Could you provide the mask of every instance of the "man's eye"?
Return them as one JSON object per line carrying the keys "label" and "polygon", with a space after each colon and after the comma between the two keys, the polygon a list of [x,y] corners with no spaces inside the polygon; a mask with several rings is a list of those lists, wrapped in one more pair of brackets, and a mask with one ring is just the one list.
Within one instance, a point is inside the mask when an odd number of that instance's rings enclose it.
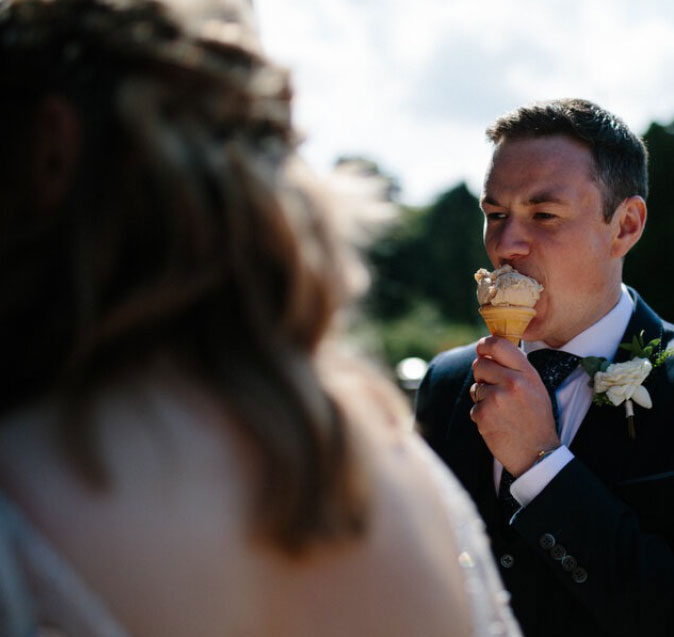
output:
{"label": "man's eye", "polygon": [[485,216],[488,222],[493,221],[499,221],[505,219],[507,216],[507,214],[503,212],[492,212],[488,213],[485,213]]}
{"label": "man's eye", "polygon": [[555,215],[551,213],[543,212],[538,212],[534,214],[534,219],[546,220],[555,218]]}

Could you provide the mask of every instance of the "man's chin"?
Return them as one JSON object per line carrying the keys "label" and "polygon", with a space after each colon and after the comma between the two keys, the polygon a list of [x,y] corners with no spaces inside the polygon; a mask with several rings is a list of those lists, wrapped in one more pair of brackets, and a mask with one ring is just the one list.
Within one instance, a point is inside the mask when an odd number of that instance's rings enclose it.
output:
{"label": "man's chin", "polygon": [[540,342],[545,343],[548,347],[557,348],[564,344],[565,341],[560,341],[552,334],[541,325],[537,326],[529,326],[522,336],[522,341],[533,342]]}
{"label": "man's chin", "polygon": [[543,336],[543,332],[541,328],[540,322],[535,317],[528,326],[522,336],[523,341],[534,341],[545,340],[541,337]]}

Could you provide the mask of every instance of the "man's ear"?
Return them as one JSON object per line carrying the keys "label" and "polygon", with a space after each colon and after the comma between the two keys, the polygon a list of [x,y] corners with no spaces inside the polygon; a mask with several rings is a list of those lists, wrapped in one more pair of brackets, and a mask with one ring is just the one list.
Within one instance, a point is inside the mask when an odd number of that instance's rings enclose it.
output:
{"label": "man's ear", "polygon": [[55,96],[46,97],[37,108],[33,124],[33,182],[35,190],[35,200],[40,211],[48,211],[61,203],[71,189],[81,152],[82,138],[82,125],[74,106],[65,97]]}
{"label": "man's ear", "polygon": [[612,250],[612,256],[619,258],[624,257],[629,251],[639,240],[643,232],[647,217],[647,210],[645,200],[640,196],[632,196],[623,201],[615,212],[611,223],[615,225],[615,232],[613,237]]}

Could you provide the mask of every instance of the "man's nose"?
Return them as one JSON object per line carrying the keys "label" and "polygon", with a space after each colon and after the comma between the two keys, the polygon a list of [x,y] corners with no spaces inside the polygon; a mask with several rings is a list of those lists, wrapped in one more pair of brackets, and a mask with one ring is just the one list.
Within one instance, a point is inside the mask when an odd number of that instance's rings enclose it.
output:
{"label": "man's nose", "polygon": [[502,224],[496,237],[496,241],[494,246],[496,253],[500,260],[506,260],[529,255],[531,244],[531,239],[527,230],[522,223],[512,217],[508,217]]}

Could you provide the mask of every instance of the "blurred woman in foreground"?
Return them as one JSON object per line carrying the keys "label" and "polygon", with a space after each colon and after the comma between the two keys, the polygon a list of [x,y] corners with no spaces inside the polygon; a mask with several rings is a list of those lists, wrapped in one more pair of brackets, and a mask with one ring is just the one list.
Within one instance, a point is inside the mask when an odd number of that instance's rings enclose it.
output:
{"label": "blurred woman in foreground", "polygon": [[0,1],[0,128],[2,132],[1,201],[0,339],[4,382],[0,388],[0,634],[24,636],[52,627],[67,635],[211,636],[418,636],[518,635],[491,563],[479,520],[463,493],[405,426],[410,417],[398,394],[382,377],[339,346],[334,319],[352,292],[352,263],[334,238],[330,215],[337,214],[296,157],[287,76],[260,53],[246,2],[59,0]]}

